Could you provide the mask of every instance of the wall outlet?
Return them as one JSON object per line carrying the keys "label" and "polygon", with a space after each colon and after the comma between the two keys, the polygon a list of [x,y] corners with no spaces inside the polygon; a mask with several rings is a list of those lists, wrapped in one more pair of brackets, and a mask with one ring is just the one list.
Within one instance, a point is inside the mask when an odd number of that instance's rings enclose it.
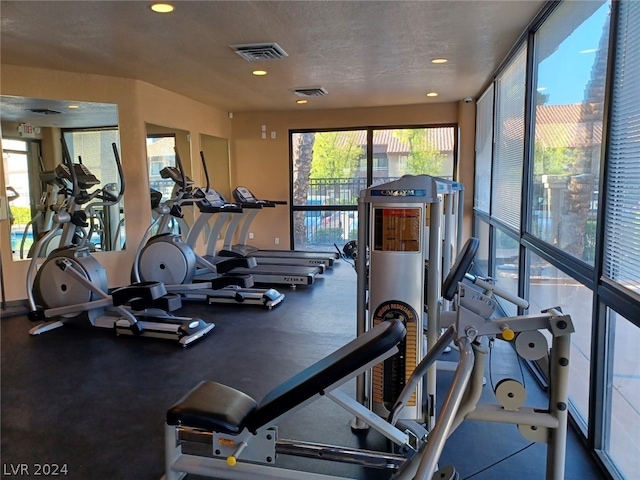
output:
{"label": "wall outlet", "polygon": [[276,139],[276,131],[271,131],[271,139]]}
{"label": "wall outlet", "polygon": [[250,238],[248,239],[252,239],[254,238],[254,234],[253,232],[249,232],[248,237]]}
{"label": "wall outlet", "polygon": [[280,242],[280,241],[279,237],[275,237],[275,240],[274,241],[277,246]]}

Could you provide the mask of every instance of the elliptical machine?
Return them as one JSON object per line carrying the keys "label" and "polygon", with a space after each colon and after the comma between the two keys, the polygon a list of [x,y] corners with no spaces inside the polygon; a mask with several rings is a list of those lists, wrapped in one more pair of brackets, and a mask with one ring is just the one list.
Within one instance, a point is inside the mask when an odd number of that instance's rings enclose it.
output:
{"label": "elliptical machine", "polygon": [[[40,161],[41,170],[39,175],[40,179],[40,183],[46,187],[41,196],[39,204],[35,207],[36,213],[32,219],[26,225],[23,233],[20,245],[20,259],[31,258],[35,242],[39,238],[52,228],[53,222],[53,217],[60,207],[70,189],[70,185],[57,175],[55,170],[45,171],[43,166],[42,157]],[[50,240],[41,250],[41,256],[45,257],[54,249],[59,246],[57,243],[60,230],[58,230],[58,235]],[[30,246],[27,252],[24,251],[30,230],[34,241]]]}
{"label": "elliptical machine", "polygon": [[[54,226],[36,243],[27,274],[27,293],[31,320],[46,320],[30,330],[30,335],[37,335],[62,326],[67,321],[80,317],[87,317],[93,326],[112,329],[118,334],[152,337],[177,340],[183,347],[202,337],[215,327],[199,318],[181,317],[166,313],[181,307],[180,296],[168,294],[162,282],[145,282],[119,288],[109,294],[106,273],[101,264],[92,256],[89,248],[85,245],[71,246],[71,239],[77,226],[87,227],[87,212],[99,206],[103,207],[118,204],[124,192],[124,180],[121,163],[116,145],[112,145],[120,181],[120,190],[116,196],[104,187],[89,193],[89,189],[99,184],[99,180],[82,164],[74,164],[70,156],[64,139],[62,138],[64,163],[56,167],[56,174],[72,183],[72,190],[63,207],[54,217]],[[61,229],[61,247],[52,251],[36,273],[40,251]]]}
{"label": "elliptical machine", "polygon": [[[208,256],[204,257],[195,253],[193,245],[182,240],[181,236],[170,233],[169,225],[171,217],[182,217],[182,205],[196,204],[201,214],[189,233],[188,238],[197,237],[211,214],[229,210],[242,211],[239,206],[212,202],[208,200],[209,180],[207,168],[203,160],[207,184],[205,189],[193,188],[193,182],[186,175],[177,151],[176,152],[176,167],[164,167],[160,173],[165,178],[170,178],[175,184],[171,198],[158,206],[156,219],[147,230],[134,259],[132,274],[132,281],[158,280],[163,282],[169,292],[180,294],[183,300],[206,301],[210,304],[223,303],[263,306],[270,309],[283,302],[285,295],[272,288],[253,288],[253,279],[250,273],[230,275],[226,273],[235,268],[242,267],[250,269],[256,265],[255,258],[236,258]],[[156,235],[150,236],[156,224],[158,229]]]}

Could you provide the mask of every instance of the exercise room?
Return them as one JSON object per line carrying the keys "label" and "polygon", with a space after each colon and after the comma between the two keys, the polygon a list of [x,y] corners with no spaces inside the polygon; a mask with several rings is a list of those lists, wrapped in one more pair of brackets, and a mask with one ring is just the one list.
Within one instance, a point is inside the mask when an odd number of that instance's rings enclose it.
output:
{"label": "exercise room", "polygon": [[640,258],[637,126],[640,118],[640,3],[632,0],[341,1],[36,1],[0,0],[0,382],[0,478],[136,479],[444,480],[632,480],[640,469]]}

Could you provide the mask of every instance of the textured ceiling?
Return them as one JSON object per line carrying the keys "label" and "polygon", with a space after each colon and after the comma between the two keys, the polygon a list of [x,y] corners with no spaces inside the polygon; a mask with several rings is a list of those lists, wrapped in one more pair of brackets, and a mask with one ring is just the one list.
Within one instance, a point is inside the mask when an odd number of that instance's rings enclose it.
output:
{"label": "textured ceiling", "polygon": [[[165,16],[151,12],[148,1],[2,1],[0,5],[1,63],[140,79],[229,112],[276,110],[383,106],[453,101],[477,95],[528,24],[544,4],[545,0],[402,1],[175,1],[176,11]],[[248,62],[232,51],[228,45],[276,41],[289,56],[280,60]],[[310,99],[305,107],[296,106],[293,88],[323,86],[329,95]],[[450,61],[442,66],[429,63],[436,57],[446,57]],[[250,72],[257,68],[267,70],[267,77],[254,77]],[[430,91],[439,92],[438,98],[429,99],[424,95]]]}

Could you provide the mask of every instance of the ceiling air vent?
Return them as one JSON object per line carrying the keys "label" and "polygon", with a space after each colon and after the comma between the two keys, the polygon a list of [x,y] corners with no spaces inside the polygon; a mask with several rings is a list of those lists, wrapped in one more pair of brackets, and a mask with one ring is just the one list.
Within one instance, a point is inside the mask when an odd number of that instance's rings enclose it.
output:
{"label": "ceiling air vent", "polygon": [[327,95],[328,92],[322,87],[310,87],[306,88],[294,88],[293,91],[296,95],[306,98],[309,97],[317,97]]}
{"label": "ceiling air vent", "polygon": [[239,55],[248,61],[274,60],[281,59],[289,55],[276,43],[258,43],[254,44],[230,45],[230,47]]}
{"label": "ceiling air vent", "polygon": [[30,112],[41,115],[57,115],[61,114],[61,112],[53,110],[46,108],[32,108],[34,109],[29,109]]}

